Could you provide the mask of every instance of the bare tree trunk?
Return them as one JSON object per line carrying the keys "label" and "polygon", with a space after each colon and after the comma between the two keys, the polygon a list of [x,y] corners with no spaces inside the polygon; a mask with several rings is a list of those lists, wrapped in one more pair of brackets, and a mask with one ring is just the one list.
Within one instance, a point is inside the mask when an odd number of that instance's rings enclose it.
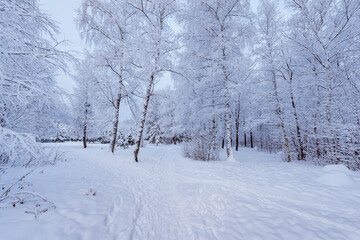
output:
{"label": "bare tree trunk", "polygon": [[[224,46],[222,49],[222,61],[223,59],[222,68],[224,76],[223,82],[224,86],[225,107],[225,114],[226,134],[226,147],[227,157],[229,160],[232,155],[232,128],[231,119],[230,98],[230,92],[228,84],[228,76],[227,69],[224,63],[226,62],[226,49]],[[221,26],[221,32],[225,31],[224,30],[224,26],[222,24]]]}
{"label": "bare tree trunk", "polygon": [[316,149],[316,155],[318,159],[320,158],[321,154],[320,147],[320,143],[319,138],[317,132],[317,128],[315,125],[314,130],[315,139]]}
{"label": "bare tree trunk", "polygon": [[84,124],[83,133],[83,147],[86,148],[87,148],[87,123]]}
{"label": "bare tree trunk", "polygon": [[250,140],[251,148],[254,148],[253,138],[253,134],[251,130],[250,133]]}
{"label": "bare tree trunk", "polygon": [[[110,69],[115,73],[117,74],[118,78],[118,92],[119,90],[117,97],[114,107],[115,107],[115,114],[113,124],[113,138],[111,144],[111,149],[112,153],[114,153],[117,139],[118,127],[119,123],[119,119],[120,105],[122,96],[123,80],[123,73],[124,69],[122,64],[120,67],[120,72],[116,72],[114,68],[109,64]],[[121,59],[123,59],[124,55],[123,51],[121,54]]]}
{"label": "bare tree trunk", "polygon": [[291,98],[293,110],[295,112],[293,112],[295,120],[296,126],[297,137],[297,141],[299,145],[299,149],[298,160],[305,160],[304,146],[302,140],[300,128],[298,117],[295,104],[293,94],[291,90]]}
{"label": "bare tree trunk", "polygon": [[291,158],[290,154],[289,143],[286,132],[284,121],[281,122],[281,126],[283,133],[285,142],[285,146],[287,157],[287,162],[291,162]]}
{"label": "bare tree trunk", "polygon": [[236,136],[236,151],[238,151],[239,145],[239,135],[240,119],[240,98],[239,96],[238,103],[236,109],[235,116],[235,120]]}
{"label": "bare tree trunk", "polygon": [[260,132],[260,148],[262,151],[263,147],[263,133],[262,128],[263,124],[260,124],[260,130],[259,128]]}
{"label": "bare tree trunk", "polygon": [[237,126],[236,131],[236,151],[238,151],[239,145],[239,129]]}
{"label": "bare tree trunk", "polygon": [[[318,126],[320,114],[321,99],[320,94],[320,87],[321,86],[317,85],[317,102],[315,115],[313,116],[314,118],[314,132],[316,148],[316,155],[317,159],[320,159],[321,156],[324,151],[323,144],[322,145],[323,139],[323,138],[320,139],[319,135]],[[318,75],[314,66],[312,70],[315,76],[315,79],[314,79],[317,83],[318,79]],[[321,127],[320,130],[321,132]],[[321,143],[320,141],[321,139]]]}
{"label": "bare tree trunk", "polygon": [[[212,154],[216,151],[217,141],[216,126],[216,122],[215,118],[213,118],[212,123],[212,131],[211,133],[212,137],[211,135],[212,139],[212,150],[213,150]],[[212,157],[211,159],[213,159]]]}
{"label": "bare tree trunk", "polygon": [[87,148],[87,133],[88,117],[88,109],[90,106],[90,104],[88,102],[88,87],[87,83],[85,83],[86,85],[85,102],[84,120],[83,131],[83,147],[86,148]]}
{"label": "bare tree trunk", "polygon": [[[332,119],[331,107],[332,103],[332,90],[331,83],[329,83],[327,89],[327,98],[328,96],[327,102],[325,108],[327,123],[328,128],[326,129],[327,143],[328,155],[329,153],[328,158],[330,158],[330,161],[332,164],[335,163],[337,164],[337,157],[336,153],[335,144],[334,140],[336,135],[333,128]],[[331,77],[328,78],[331,79]]]}
{"label": "bare tree trunk", "polygon": [[293,72],[288,64],[287,63],[287,67],[290,73],[289,81],[290,85],[290,96],[293,110],[293,114],[295,119],[296,126],[297,140],[299,147],[298,160],[305,160],[304,145],[302,140],[299,122],[297,112],[295,103],[294,98],[292,84],[293,76]]}
{"label": "bare tree trunk", "polygon": [[228,96],[229,93],[227,93],[226,102],[225,104],[226,108],[225,120],[226,126],[226,145],[227,159],[228,157],[229,159],[232,154],[232,148],[231,144],[232,140],[232,131],[230,109],[229,97]]}
{"label": "bare tree trunk", "polygon": [[272,80],[274,89],[274,93],[276,102],[276,114],[278,115],[280,122],[281,129],[282,129],[285,147],[286,153],[287,162],[291,162],[291,160],[289,142],[286,131],[285,124],[282,112],[280,105],[280,101],[278,91],[277,85],[276,76],[274,71],[272,71]]}
{"label": "bare tree trunk", "polygon": [[247,137],[245,131],[244,134],[244,146],[247,147]]}
{"label": "bare tree trunk", "polygon": [[[211,144],[212,146],[212,150],[211,154],[212,154],[211,158],[208,159],[214,160],[216,158],[213,158],[215,151],[216,153],[217,140],[217,136],[216,132],[217,134],[216,127],[216,121],[215,117],[213,117],[212,122],[212,129],[211,134],[212,140]],[[212,102],[213,107],[212,107],[214,110],[215,101],[213,97]],[[214,96],[214,89],[212,92],[212,96]]]}
{"label": "bare tree trunk", "polygon": [[114,153],[116,144],[118,128],[119,120],[120,103],[121,101],[121,87],[119,90],[118,98],[117,96],[115,107],[115,114],[114,118],[113,133],[113,138],[111,144],[111,149],[112,153]]}
{"label": "bare tree trunk", "polygon": [[146,95],[146,99],[143,108],[142,116],[141,117],[139,129],[136,142],[136,148],[134,152],[134,157],[136,162],[138,162],[138,154],[140,149],[142,138],[143,130],[144,130],[147,112],[148,107],[154,83],[154,74],[152,74],[148,85]]}

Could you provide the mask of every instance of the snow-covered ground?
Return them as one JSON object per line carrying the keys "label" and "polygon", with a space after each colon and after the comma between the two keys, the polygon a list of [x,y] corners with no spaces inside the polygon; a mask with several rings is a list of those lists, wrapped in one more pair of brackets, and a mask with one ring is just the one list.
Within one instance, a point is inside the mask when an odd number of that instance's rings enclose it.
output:
{"label": "snow-covered ground", "polygon": [[[181,146],[148,146],[140,151],[140,163],[133,162],[132,155],[133,149],[121,150],[114,156],[108,152],[108,146],[92,144],[85,151],[78,142],[64,144],[48,144],[47,147],[55,149],[60,145],[60,150],[68,152],[68,161],[36,170],[28,179],[34,184],[34,189],[56,205],[56,208],[42,214],[35,220],[33,215],[24,213],[26,206],[18,206],[14,208],[0,209],[0,239],[9,240],[15,239],[38,240],[72,239],[76,240],[139,239],[169,240],[174,239],[188,240],[193,239],[243,239],[247,240],[258,239],[327,239],[331,240],[352,239],[360,239],[360,173],[349,171],[341,166],[319,167],[301,163],[283,163],[278,155],[272,155],[249,149],[243,149],[235,154],[236,162],[199,162],[183,158]],[[5,174],[3,180],[10,177]]]}

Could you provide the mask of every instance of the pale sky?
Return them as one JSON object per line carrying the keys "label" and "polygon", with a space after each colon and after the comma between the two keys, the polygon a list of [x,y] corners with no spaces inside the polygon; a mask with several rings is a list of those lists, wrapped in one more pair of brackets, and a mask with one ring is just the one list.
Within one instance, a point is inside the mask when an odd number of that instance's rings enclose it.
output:
{"label": "pale sky", "polygon": [[[47,12],[51,17],[51,18],[57,22],[61,32],[57,40],[65,40],[69,41],[69,45],[62,48],[62,50],[73,50],[81,52],[85,46],[82,42],[80,38],[79,32],[77,30],[75,22],[76,14],[76,9],[80,6],[81,0],[40,0],[41,8]],[[59,74],[58,79],[59,86],[72,93],[75,86],[75,83],[71,76],[68,76],[64,74]]]}

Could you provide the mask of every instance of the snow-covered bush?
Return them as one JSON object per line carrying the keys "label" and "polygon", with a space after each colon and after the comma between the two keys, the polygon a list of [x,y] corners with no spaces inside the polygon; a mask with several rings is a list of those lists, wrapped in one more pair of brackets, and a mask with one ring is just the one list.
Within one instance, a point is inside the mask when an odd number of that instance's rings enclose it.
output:
{"label": "snow-covered bush", "polygon": [[211,131],[204,126],[204,127],[195,133],[195,134],[190,141],[184,144],[184,155],[195,160],[208,161],[214,161],[219,160],[219,148],[217,144],[216,145],[216,140],[215,133],[211,133]]}
{"label": "snow-covered bush", "polygon": [[130,146],[135,145],[135,137],[136,135],[133,131],[133,129],[125,135],[125,137],[127,141],[127,142]]}
{"label": "snow-covered bush", "polygon": [[25,213],[33,214],[36,219],[39,214],[46,212],[51,209],[55,208],[55,205],[39,194],[35,192],[32,188],[33,184],[27,181],[27,177],[32,173],[33,173],[35,169],[26,171],[18,177],[5,182],[0,182],[0,209],[10,207],[14,208],[20,205],[25,206]]}
{"label": "snow-covered bush", "polygon": [[100,142],[102,144],[109,144],[111,140],[112,132],[108,130],[104,130],[106,131],[102,131],[101,136],[97,138],[89,139],[89,142]]}
{"label": "snow-covered bush", "polygon": [[117,146],[118,147],[120,147],[125,149],[129,147],[128,141],[127,140],[124,134],[120,132],[118,135]]}
{"label": "snow-covered bush", "polygon": [[160,127],[157,125],[153,125],[151,126],[150,126],[148,131],[147,134],[148,135],[147,137],[150,143],[158,145],[161,141],[162,137],[161,136]]}
{"label": "snow-covered bush", "polygon": [[117,147],[120,147],[125,149],[135,144],[135,135],[131,129],[128,133],[124,134],[123,132],[119,132],[118,137],[117,143]]}
{"label": "snow-covered bush", "polygon": [[56,86],[56,72],[67,69],[67,62],[74,59],[68,53],[58,50],[59,43],[56,39],[58,28],[55,23],[40,7],[38,1],[34,0],[23,1],[19,0],[1,0],[0,5],[0,84],[0,162],[12,166],[35,164],[45,160],[43,151],[37,142],[35,136],[39,135],[42,137],[53,130],[52,121],[56,118],[61,100],[60,96],[62,91]]}
{"label": "snow-covered bush", "polygon": [[[0,142],[5,143],[6,144],[0,144],[0,175],[10,173],[11,178],[4,180],[0,179],[0,209],[9,207],[14,208],[21,205],[24,210],[25,208],[25,213],[33,214],[36,219],[39,214],[46,212],[51,209],[55,208],[55,204],[49,201],[33,189],[33,184],[27,180],[29,176],[43,165],[47,164],[54,165],[59,162],[67,160],[64,152],[58,150],[46,152],[35,140],[31,135],[23,134],[18,134],[2,128],[0,128]],[[20,166],[12,171],[12,168],[18,166]]]}
{"label": "snow-covered bush", "polygon": [[24,133],[18,133],[8,129],[0,127],[0,164],[12,166],[27,166],[37,164],[41,164],[46,161],[44,152],[40,145],[36,141],[32,135]]}

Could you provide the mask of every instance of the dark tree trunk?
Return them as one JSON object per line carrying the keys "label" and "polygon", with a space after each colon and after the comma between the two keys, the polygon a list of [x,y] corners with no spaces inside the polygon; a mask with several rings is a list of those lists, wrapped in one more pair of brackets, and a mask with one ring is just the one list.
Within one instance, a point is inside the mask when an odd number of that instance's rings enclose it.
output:
{"label": "dark tree trunk", "polygon": [[238,151],[239,145],[239,135],[240,119],[240,97],[239,97],[237,106],[235,114],[235,120],[236,136],[236,151]]}
{"label": "dark tree trunk", "polygon": [[250,140],[251,148],[254,148],[253,138],[253,134],[251,130],[250,133]]}
{"label": "dark tree trunk", "polygon": [[90,103],[89,105],[87,98],[88,100],[88,96],[86,92],[85,110],[84,113],[84,118],[83,135],[83,147],[86,148],[87,148],[87,132],[88,116],[88,107],[90,107]]}
{"label": "dark tree trunk", "polygon": [[244,135],[244,146],[247,147],[247,137],[245,132]]}
{"label": "dark tree trunk", "polygon": [[236,135],[236,151],[238,151],[239,143],[239,135],[238,130],[237,128]]}
{"label": "dark tree trunk", "polygon": [[263,135],[262,128],[262,124],[260,124],[260,148],[262,151],[263,147]]}
{"label": "dark tree trunk", "polygon": [[321,155],[320,144],[319,138],[317,133],[317,129],[315,126],[314,131],[316,144],[316,148],[317,158],[319,159]]}
{"label": "dark tree trunk", "polygon": [[87,136],[87,127],[85,124],[84,126],[83,135],[84,133],[83,138],[83,147],[86,148],[87,148],[87,139],[86,134]]}

